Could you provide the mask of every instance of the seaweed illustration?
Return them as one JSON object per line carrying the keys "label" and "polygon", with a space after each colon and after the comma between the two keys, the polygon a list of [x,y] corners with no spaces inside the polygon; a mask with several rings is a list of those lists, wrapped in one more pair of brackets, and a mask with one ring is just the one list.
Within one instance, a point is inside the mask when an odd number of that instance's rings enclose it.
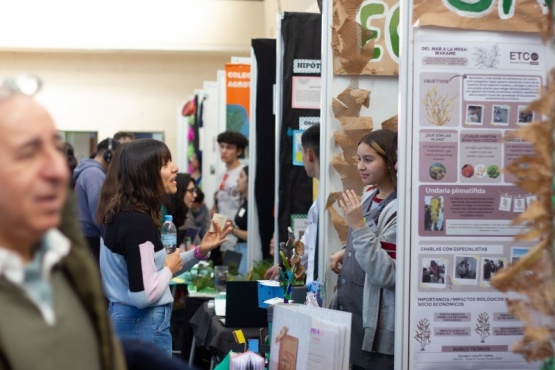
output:
{"label": "seaweed illustration", "polygon": [[442,94],[438,93],[435,86],[428,89],[425,99],[423,102],[425,106],[426,117],[428,122],[436,126],[443,126],[448,123],[451,119],[453,111],[453,102],[455,97],[450,98],[448,93]]}
{"label": "seaweed illustration", "polygon": [[500,53],[498,44],[494,44],[491,48],[481,47],[475,47],[475,51],[473,54],[474,58],[472,59],[476,62],[475,66],[482,68],[492,69],[496,67],[499,63]]}
{"label": "seaweed illustration", "polygon": [[420,320],[419,321],[417,325],[416,335],[413,337],[420,343],[421,349],[421,351],[425,351],[425,347],[431,343],[431,335],[430,324],[428,320],[429,319],[424,318]]}
{"label": "seaweed illustration", "polygon": [[489,320],[489,316],[485,311],[478,316],[476,326],[474,330],[475,330],[475,332],[479,334],[481,338],[481,343],[484,343],[486,337],[490,336],[491,324],[490,326]]}
{"label": "seaweed illustration", "polygon": [[440,213],[443,207],[442,203],[442,199],[439,197],[435,197],[434,195],[431,200],[430,205],[431,215],[434,226],[437,231],[437,224],[439,220]]}
{"label": "seaweed illustration", "polygon": [[499,169],[497,165],[491,165],[487,167],[487,176],[493,179],[497,178],[500,174],[500,173]]}
{"label": "seaweed illustration", "polygon": [[475,176],[480,177],[484,177],[487,171],[487,168],[483,165],[477,165],[475,168]]}
{"label": "seaweed illustration", "polygon": [[445,289],[453,290],[453,282],[450,275],[446,275],[445,280]]}

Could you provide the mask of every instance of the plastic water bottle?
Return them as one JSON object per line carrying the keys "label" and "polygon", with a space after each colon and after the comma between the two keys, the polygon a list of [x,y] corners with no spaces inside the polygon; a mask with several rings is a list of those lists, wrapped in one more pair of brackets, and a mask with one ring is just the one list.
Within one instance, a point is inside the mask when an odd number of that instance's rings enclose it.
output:
{"label": "plastic water bottle", "polygon": [[177,230],[176,226],[172,223],[173,218],[171,215],[167,215],[164,217],[165,221],[161,228],[161,238],[165,249],[168,254],[172,253],[176,250],[177,240]]}

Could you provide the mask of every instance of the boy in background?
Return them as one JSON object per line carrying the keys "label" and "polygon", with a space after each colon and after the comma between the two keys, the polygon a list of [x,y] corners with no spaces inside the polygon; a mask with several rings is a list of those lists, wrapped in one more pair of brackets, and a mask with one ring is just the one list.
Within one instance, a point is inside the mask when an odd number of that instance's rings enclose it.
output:
{"label": "boy in background", "polygon": [[[242,168],[239,158],[244,157],[244,152],[248,144],[248,139],[243,135],[237,132],[226,131],[218,135],[217,140],[220,151],[220,157],[226,166],[226,170],[218,179],[219,186],[215,196],[215,201],[212,213],[217,213],[225,215],[229,220],[233,220],[239,210],[241,203],[240,195],[237,189],[237,180]],[[211,252],[211,258],[215,265],[222,265],[222,252],[229,250],[234,251],[238,238],[230,234],[226,237],[229,240]]]}

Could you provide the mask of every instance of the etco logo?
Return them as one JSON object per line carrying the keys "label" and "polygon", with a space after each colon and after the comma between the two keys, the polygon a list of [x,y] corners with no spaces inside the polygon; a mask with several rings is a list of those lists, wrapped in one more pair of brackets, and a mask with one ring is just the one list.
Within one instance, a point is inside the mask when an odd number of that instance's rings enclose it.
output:
{"label": "etco logo", "polygon": [[529,53],[531,52],[520,52],[512,51],[514,52],[510,52],[509,59],[510,57],[511,62],[519,62],[529,64],[537,65],[539,64],[538,59],[539,59],[539,55],[535,52]]}
{"label": "etco logo", "polygon": [[537,53],[530,53],[526,51],[513,51],[509,52],[509,58],[511,62],[511,63],[528,64],[536,65],[540,64],[537,60],[541,58],[540,57]]}

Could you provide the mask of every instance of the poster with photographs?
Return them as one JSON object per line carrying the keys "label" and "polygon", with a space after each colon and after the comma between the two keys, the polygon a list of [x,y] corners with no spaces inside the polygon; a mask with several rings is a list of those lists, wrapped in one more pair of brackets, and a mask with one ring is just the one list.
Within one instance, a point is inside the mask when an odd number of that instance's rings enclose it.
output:
{"label": "poster with photographs", "polygon": [[308,226],[308,215],[306,214],[291,214],[291,228],[295,237],[295,240],[300,240]]}
{"label": "poster with photographs", "polygon": [[504,256],[483,256],[481,259],[481,276],[480,274],[481,283],[485,285],[485,286],[489,286],[490,281],[495,275],[498,271],[502,269],[508,265],[508,259]]}
{"label": "poster with photographs", "polygon": [[483,122],[483,116],[484,106],[480,105],[467,105],[466,115],[466,119],[465,123],[468,125],[473,126],[481,126]]}
{"label": "poster with photographs", "polygon": [[444,258],[439,257],[435,258],[422,258],[422,269],[421,281],[422,285],[428,288],[437,289],[445,289],[446,285],[446,280],[448,273],[448,260]]}
{"label": "poster with photographs", "polygon": [[477,257],[471,256],[455,256],[455,263],[453,275],[458,283],[465,285],[477,285]]}
{"label": "poster with photographs", "polygon": [[423,218],[425,231],[443,231],[444,213],[445,200],[443,196],[425,196],[424,199],[424,213]]}
{"label": "poster with photographs", "polygon": [[529,251],[529,248],[517,247],[513,247],[511,250],[511,262],[514,263],[516,262]]}
{"label": "poster with photographs", "polygon": [[[523,324],[509,314],[505,301],[507,296],[491,286],[491,281],[499,271],[521,258],[536,241],[514,241],[514,236],[527,231],[527,226],[513,221],[533,203],[533,195],[515,185],[516,180],[502,170],[521,155],[534,155],[533,144],[511,134],[520,127],[528,125],[538,118],[527,110],[528,105],[539,97],[546,74],[546,57],[543,42],[537,35],[436,29],[416,28],[414,50],[411,153],[409,165],[412,169],[410,205],[410,264],[418,273],[411,273],[409,305],[409,370],[488,369],[538,369],[537,364],[529,364],[511,350],[513,344],[520,339]],[[528,60],[519,60],[516,56],[525,54],[529,56]]]}
{"label": "poster with photographs", "polygon": [[534,112],[530,111],[528,106],[526,105],[518,105],[518,110],[517,125],[520,126],[524,126],[528,125],[534,121],[535,119]]}
{"label": "poster with photographs", "polygon": [[491,124],[493,126],[508,126],[509,122],[509,116],[510,106],[504,105],[493,105],[492,111]]}

